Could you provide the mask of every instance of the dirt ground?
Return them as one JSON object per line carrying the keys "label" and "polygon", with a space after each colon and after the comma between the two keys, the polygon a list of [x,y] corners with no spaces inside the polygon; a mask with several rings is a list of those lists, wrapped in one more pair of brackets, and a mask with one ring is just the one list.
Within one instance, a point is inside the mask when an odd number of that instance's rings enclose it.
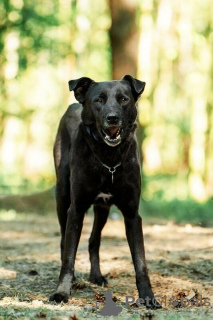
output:
{"label": "dirt ground", "polygon": [[[126,296],[130,295],[137,299],[137,292],[135,284],[134,270],[125,236],[123,220],[109,220],[103,231],[101,249],[101,267],[103,275],[107,275],[108,287],[99,287],[88,282],[87,280],[90,268],[88,252],[88,240],[92,225],[93,217],[88,215],[85,220],[75,266],[77,279],[73,286],[72,294],[68,304],[58,304],[48,302],[48,298],[56,287],[60,268],[60,260],[59,247],[60,237],[58,221],[55,215],[39,216],[34,214],[20,215],[13,213],[1,216],[0,225],[1,234],[0,243],[0,319],[38,319],[42,318],[55,320],[60,319],[89,319],[100,317],[100,311],[104,304],[102,300],[102,294],[107,291],[111,292],[118,305],[122,306],[122,311],[116,319],[213,319],[213,307],[207,305],[213,302],[213,229],[193,226],[189,224],[182,226],[174,225],[170,222],[160,221],[154,223],[150,220],[144,221],[144,231],[147,262],[154,294],[160,296],[158,300],[162,302],[163,309],[156,311],[147,311],[142,307],[137,307],[135,303],[127,307],[125,303]],[[180,295],[190,301],[189,306],[180,307]],[[194,305],[190,299],[196,299]],[[94,295],[97,299],[97,310]]]}

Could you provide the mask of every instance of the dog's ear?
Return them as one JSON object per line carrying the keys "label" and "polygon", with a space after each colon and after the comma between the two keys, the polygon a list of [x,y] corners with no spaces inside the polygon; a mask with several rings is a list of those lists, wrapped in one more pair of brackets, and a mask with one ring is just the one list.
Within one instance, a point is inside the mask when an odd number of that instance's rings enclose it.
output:
{"label": "dog's ear", "polygon": [[126,75],[120,80],[123,80],[129,83],[131,87],[132,93],[135,99],[136,102],[140,96],[143,92],[145,88],[146,83],[137,79],[132,77],[133,76],[127,75]]}
{"label": "dog's ear", "polygon": [[81,103],[83,103],[85,100],[85,96],[86,92],[93,81],[92,79],[85,77],[83,77],[75,80],[71,80],[68,82],[70,91],[74,90],[75,99]]}

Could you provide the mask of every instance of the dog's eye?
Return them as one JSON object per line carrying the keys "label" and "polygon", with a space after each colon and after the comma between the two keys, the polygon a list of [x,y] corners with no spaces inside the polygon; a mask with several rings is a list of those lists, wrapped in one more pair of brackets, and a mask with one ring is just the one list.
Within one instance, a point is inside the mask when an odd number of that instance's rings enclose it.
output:
{"label": "dog's eye", "polygon": [[120,100],[121,103],[124,103],[128,101],[128,99],[124,97],[121,97]]}
{"label": "dog's eye", "polygon": [[99,98],[95,100],[96,103],[101,104],[102,103],[102,99],[100,98]]}

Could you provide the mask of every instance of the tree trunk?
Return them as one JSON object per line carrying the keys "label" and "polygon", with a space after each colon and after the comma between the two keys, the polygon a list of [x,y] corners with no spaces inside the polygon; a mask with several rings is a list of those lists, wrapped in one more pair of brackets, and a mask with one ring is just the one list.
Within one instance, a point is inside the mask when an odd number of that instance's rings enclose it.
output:
{"label": "tree trunk", "polygon": [[129,74],[136,78],[137,70],[138,46],[138,29],[136,25],[136,18],[137,0],[126,1],[128,0],[109,0],[110,7],[112,20],[112,24],[110,30],[110,37],[112,52],[112,79],[118,80],[124,76],[124,75]]}

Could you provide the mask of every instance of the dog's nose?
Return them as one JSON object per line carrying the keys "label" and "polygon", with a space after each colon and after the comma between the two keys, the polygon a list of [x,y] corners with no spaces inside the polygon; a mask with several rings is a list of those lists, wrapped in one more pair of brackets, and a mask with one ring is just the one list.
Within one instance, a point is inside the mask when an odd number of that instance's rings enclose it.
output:
{"label": "dog's nose", "polygon": [[115,113],[111,113],[109,114],[108,114],[106,118],[108,123],[111,124],[117,124],[119,119],[118,115]]}

